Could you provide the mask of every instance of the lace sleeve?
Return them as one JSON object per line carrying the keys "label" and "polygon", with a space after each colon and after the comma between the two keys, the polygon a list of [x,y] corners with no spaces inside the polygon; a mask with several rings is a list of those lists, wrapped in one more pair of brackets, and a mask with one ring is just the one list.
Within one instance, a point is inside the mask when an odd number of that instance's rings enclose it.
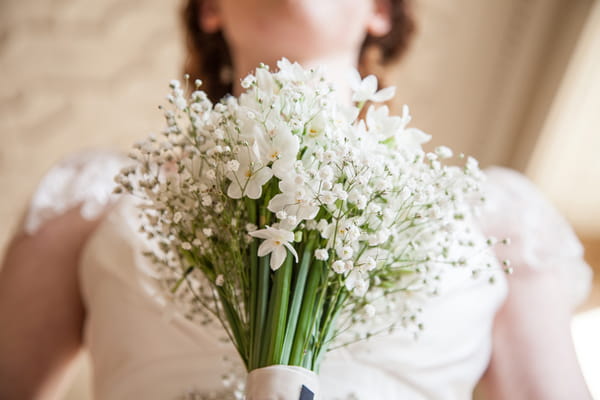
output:
{"label": "lace sleeve", "polygon": [[583,247],[569,224],[529,180],[517,172],[503,168],[495,167],[486,170],[487,179],[487,203],[481,218],[481,225],[487,235],[500,238],[507,237],[511,239],[511,244],[497,250],[499,257],[509,259],[515,267],[536,269],[547,268],[554,268],[564,279],[569,288],[573,307],[579,304],[587,297],[590,287],[592,274],[591,269],[583,259]]}
{"label": "lace sleeve", "polygon": [[88,151],[75,154],[64,159],[48,171],[41,181],[33,195],[25,220],[24,229],[27,234],[33,234],[47,221],[77,206],[81,206],[80,212],[84,219],[94,219],[104,210],[106,206],[116,198],[112,193],[115,184],[113,178],[127,162],[126,157],[107,151]]}

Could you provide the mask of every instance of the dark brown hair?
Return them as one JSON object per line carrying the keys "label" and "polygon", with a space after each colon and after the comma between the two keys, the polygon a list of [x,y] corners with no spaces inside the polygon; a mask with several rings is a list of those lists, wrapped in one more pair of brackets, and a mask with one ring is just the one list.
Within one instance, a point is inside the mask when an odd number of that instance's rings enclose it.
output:
{"label": "dark brown hair", "polygon": [[[187,0],[182,13],[187,45],[187,57],[184,67],[184,72],[190,75],[192,79],[198,78],[203,80],[203,89],[212,101],[217,101],[231,91],[231,58],[228,46],[222,32],[208,33],[204,32],[200,24],[203,0]],[[415,30],[415,25],[409,0],[389,0],[390,4],[391,26],[390,32],[384,36],[380,37],[367,36],[362,46],[359,64],[362,73],[368,73],[371,65],[385,66],[399,59],[404,53],[407,48]]]}

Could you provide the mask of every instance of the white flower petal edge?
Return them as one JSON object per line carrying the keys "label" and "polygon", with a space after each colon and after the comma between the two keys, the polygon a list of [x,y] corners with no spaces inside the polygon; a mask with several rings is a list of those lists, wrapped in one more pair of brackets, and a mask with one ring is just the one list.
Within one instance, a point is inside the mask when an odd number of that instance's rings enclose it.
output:
{"label": "white flower petal edge", "polygon": [[294,248],[290,243],[294,240],[294,235],[292,232],[267,226],[266,228],[248,233],[252,236],[257,238],[264,239],[264,241],[259,247],[257,254],[261,257],[271,253],[270,266],[273,271],[274,271],[280,268],[284,261],[287,253],[286,248],[290,251],[295,258],[296,262],[298,261],[298,255]]}

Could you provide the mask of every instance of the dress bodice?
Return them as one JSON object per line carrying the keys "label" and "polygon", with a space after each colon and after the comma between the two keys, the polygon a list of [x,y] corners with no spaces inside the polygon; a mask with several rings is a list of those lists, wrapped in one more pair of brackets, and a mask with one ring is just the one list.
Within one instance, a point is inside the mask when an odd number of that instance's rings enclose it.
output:
{"label": "dress bodice", "polygon": [[[84,337],[91,356],[95,398],[114,400],[138,398],[159,400],[183,398],[196,399],[234,399],[237,382],[244,380],[244,374],[232,344],[227,341],[223,330],[211,324],[197,325],[178,314],[162,299],[155,283],[149,260],[142,255],[146,244],[139,230],[136,206],[130,197],[118,198],[85,247],[80,263],[80,281],[87,314]],[[320,372],[322,399],[468,399],[490,360],[492,321],[506,294],[507,284],[501,274],[493,286],[485,280],[472,279],[470,270],[453,269],[441,282],[441,295],[426,300],[422,317],[425,328],[418,338],[401,330],[334,350],[327,355]],[[53,211],[59,213],[77,203],[104,203],[112,199],[109,195],[116,166],[125,163],[119,156],[104,154],[87,154],[85,163],[78,159],[61,164],[62,174],[51,171],[41,184],[34,198],[45,199],[43,204],[61,204]],[[552,248],[553,255],[541,256],[547,249],[542,242],[529,242],[529,233],[516,229],[510,232],[516,247],[534,267],[571,268],[575,273],[570,274],[575,301],[585,295],[590,277],[590,270],[582,260],[582,249],[569,227],[547,203],[536,198],[534,213],[547,213],[543,219],[532,218],[529,223],[540,229],[539,224],[549,220],[563,245],[560,249]],[[520,206],[512,204],[513,210],[525,209],[531,196],[531,185],[518,174],[500,169],[490,171],[490,207],[482,216],[484,228],[504,232],[499,216],[508,203],[526,201]],[[34,201],[28,217],[30,232],[41,225],[52,212],[52,206],[41,207]],[[562,260],[560,265],[538,265],[554,259]],[[87,184],[79,186],[72,182],[83,175]],[[60,185],[67,185],[71,196],[64,196]],[[70,166],[75,170],[66,180],[64,171]],[[61,176],[60,180],[52,183],[53,176]]]}

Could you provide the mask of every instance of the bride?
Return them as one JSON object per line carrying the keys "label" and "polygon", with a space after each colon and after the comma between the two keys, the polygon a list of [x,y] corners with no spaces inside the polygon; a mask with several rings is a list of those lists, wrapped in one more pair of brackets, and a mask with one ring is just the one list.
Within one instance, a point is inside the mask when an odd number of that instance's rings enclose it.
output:
{"label": "bride", "polygon": [[[232,345],[221,340],[223,333],[214,326],[195,326],[157,301],[146,261],[141,254],[145,242],[138,232],[137,214],[128,199],[112,197],[112,178],[128,160],[116,154],[94,152],[75,155],[50,170],[35,192],[22,225],[9,246],[0,273],[0,399],[50,399],[58,397],[72,361],[83,347],[90,351],[93,368],[95,399],[116,399],[235,398],[232,373],[238,367]],[[469,399],[479,381],[486,399],[590,399],[574,353],[568,324],[575,305],[585,296],[591,272],[582,259],[582,248],[568,225],[522,175],[496,167],[488,171],[489,202],[479,224],[486,235],[512,238],[512,246],[498,248],[498,259],[511,259],[515,273],[489,286],[485,281],[470,279],[457,270],[443,282],[443,294],[427,303],[423,317],[428,327],[417,342],[401,332],[331,351],[321,371],[322,399]],[[188,0],[184,14],[190,54],[186,72],[205,81],[204,88],[214,101],[229,92],[240,94],[238,81],[261,62],[272,65],[283,56],[306,65],[325,65],[340,94],[349,93],[344,79],[348,66],[366,67],[368,58],[384,65],[399,58],[407,44],[414,26],[405,0]]]}

